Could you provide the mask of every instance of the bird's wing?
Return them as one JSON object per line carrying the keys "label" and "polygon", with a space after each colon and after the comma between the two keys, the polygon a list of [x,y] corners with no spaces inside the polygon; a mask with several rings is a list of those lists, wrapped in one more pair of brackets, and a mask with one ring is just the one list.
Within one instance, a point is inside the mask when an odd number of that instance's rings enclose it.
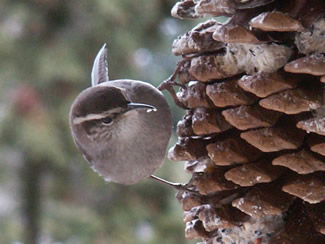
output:
{"label": "bird's wing", "polygon": [[98,53],[94,61],[92,70],[91,75],[91,83],[92,87],[109,80],[108,73],[107,56],[107,52],[106,43],[105,43]]}

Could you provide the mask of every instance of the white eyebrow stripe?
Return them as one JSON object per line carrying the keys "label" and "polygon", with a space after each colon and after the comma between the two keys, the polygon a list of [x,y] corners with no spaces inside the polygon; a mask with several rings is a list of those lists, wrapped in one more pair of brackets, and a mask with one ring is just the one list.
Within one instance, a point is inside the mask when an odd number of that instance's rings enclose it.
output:
{"label": "white eyebrow stripe", "polygon": [[115,113],[120,113],[124,110],[122,108],[118,107],[119,108],[115,108],[103,113],[99,114],[89,114],[83,117],[77,117],[73,119],[73,124],[80,124],[87,121],[93,120],[97,120],[102,119],[106,117]]}
{"label": "white eyebrow stripe", "polygon": [[77,117],[73,119],[73,123],[76,124],[80,124],[86,121],[92,120],[96,120],[104,118],[108,116],[108,114],[88,114],[87,116],[83,117]]}

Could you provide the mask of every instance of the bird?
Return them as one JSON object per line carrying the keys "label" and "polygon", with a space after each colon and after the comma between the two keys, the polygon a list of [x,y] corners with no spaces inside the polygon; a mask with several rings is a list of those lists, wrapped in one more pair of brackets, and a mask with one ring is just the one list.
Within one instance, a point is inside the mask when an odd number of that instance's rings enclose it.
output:
{"label": "bird", "polygon": [[151,174],[163,164],[172,131],[172,118],[170,109],[166,99],[162,92],[150,84],[142,81],[127,79],[109,80],[107,60],[107,49],[105,43],[95,57],[91,73],[91,87],[85,89],[77,96],[72,104],[69,115],[69,121],[73,139],[76,146],[93,170],[103,177],[105,181],[128,185],[137,183],[145,178],[152,178],[164,183],[172,184],[176,188],[182,184],[170,183]]}

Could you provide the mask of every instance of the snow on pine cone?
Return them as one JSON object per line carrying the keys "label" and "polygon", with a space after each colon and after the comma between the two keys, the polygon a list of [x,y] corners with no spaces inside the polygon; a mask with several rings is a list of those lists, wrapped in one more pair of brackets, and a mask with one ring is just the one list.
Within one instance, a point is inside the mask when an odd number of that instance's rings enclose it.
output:
{"label": "snow on pine cone", "polygon": [[[169,158],[176,161],[186,161],[185,170],[193,175],[187,186],[190,191],[179,191],[177,196],[184,210],[185,234],[188,239],[202,238],[201,244],[223,243],[228,244],[260,244],[265,243],[280,244],[325,243],[325,110],[324,106],[325,60],[325,1],[321,0],[181,0],[172,8],[172,16],[183,19],[224,16],[229,17],[225,23],[220,23],[212,18],[200,24],[174,41],[172,51],[183,58],[179,63],[173,75],[161,85],[159,89],[168,89],[177,105],[187,110],[177,127],[179,141],[169,150]],[[177,94],[174,89],[175,85],[180,87]]]}

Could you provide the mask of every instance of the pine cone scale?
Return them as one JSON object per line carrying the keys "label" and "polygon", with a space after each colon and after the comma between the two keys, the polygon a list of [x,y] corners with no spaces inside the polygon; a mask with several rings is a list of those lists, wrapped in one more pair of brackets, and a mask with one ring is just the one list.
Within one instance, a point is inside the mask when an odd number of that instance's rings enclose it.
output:
{"label": "pine cone scale", "polygon": [[325,2],[320,0],[305,1],[295,0],[290,1],[270,0],[257,1],[183,0],[175,4],[171,14],[177,18],[199,18],[209,16],[228,16],[229,20],[223,24],[211,19],[200,24],[190,31],[176,39],[173,44],[173,54],[183,56],[177,77],[184,86],[177,92],[177,99],[188,111],[176,128],[179,140],[169,152],[169,159],[187,161],[185,169],[193,175],[187,186],[195,192],[179,192],[178,197],[185,212],[186,238],[202,238],[201,244],[230,243],[240,244],[293,243],[325,243],[325,218],[324,214],[325,202],[325,94],[324,90],[325,76],[325,22]]}

